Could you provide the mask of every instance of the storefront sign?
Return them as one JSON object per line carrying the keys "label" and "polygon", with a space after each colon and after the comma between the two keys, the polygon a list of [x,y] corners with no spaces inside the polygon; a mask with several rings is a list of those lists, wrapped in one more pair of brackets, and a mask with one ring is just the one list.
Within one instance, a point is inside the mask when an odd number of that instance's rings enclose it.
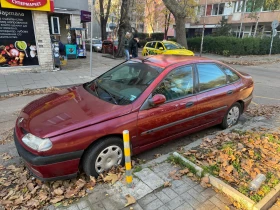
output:
{"label": "storefront sign", "polygon": [[37,53],[37,48],[36,44],[34,31],[33,22],[31,11],[10,9],[6,9],[0,8],[0,67],[21,66],[39,65]]}
{"label": "storefront sign", "polygon": [[85,11],[82,10],[81,13],[81,21],[82,23],[87,22],[91,22],[91,12]]}
{"label": "storefront sign", "polygon": [[21,9],[30,10],[47,11],[53,11],[52,7],[51,6],[50,0],[0,0],[1,2],[1,6],[4,8]]}

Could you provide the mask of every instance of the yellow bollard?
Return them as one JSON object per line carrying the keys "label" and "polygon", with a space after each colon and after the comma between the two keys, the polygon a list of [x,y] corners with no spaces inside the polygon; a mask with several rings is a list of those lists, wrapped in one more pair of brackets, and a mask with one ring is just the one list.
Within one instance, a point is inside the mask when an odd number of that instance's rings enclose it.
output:
{"label": "yellow bollard", "polygon": [[123,131],[123,136],[124,150],[125,160],[126,176],[126,181],[129,187],[132,187],[132,180],[133,182],[132,173],[131,157],[130,144],[129,132],[130,131],[127,130]]}

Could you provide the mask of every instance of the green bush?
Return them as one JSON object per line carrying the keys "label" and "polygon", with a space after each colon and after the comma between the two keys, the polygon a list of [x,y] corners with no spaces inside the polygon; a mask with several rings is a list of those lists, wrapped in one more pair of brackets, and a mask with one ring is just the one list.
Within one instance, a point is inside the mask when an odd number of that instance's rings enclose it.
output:
{"label": "green bush", "polygon": [[151,37],[153,40],[162,41],[164,38],[164,33],[153,33],[152,32]]}
{"label": "green bush", "polygon": [[[214,37],[210,36],[206,36],[204,39],[203,51],[208,53],[212,53],[229,56],[232,55],[260,55],[269,54],[271,38],[267,37],[263,38],[256,38],[250,37],[241,39],[234,37],[224,36]],[[200,51],[201,37],[197,37],[188,39],[188,45],[189,49],[196,52]],[[280,54],[280,38],[276,37],[275,36],[272,50],[272,54]]]}

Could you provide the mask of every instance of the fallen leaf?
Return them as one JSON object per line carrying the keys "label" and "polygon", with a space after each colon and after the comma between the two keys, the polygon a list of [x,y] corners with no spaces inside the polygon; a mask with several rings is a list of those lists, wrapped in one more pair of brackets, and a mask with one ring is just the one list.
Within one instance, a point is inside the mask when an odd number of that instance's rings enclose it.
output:
{"label": "fallen leaf", "polygon": [[64,196],[58,196],[53,199],[49,201],[53,204],[55,204],[63,200],[64,198]]}
{"label": "fallen leaf", "polygon": [[60,188],[57,189],[55,189],[54,192],[55,194],[60,196],[61,195],[65,192]]}
{"label": "fallen leaf", "polygon": [[27,187],[29,190],[30,191],[32,191],[34,188],[34,184],[33,183],[29,183],[28,182]]}
{"label": "fallen leaf", "polygon": [[167,182],[164,183],[164,188],[171,187],[173,185],[171,183],[167,181]]}
{"label": "fallen leaf", "polygon": [[136,199],[132,196],[128,194],[127,196],[126,194],[127,204],[124,206],[126,207],[135,203],[136,203]]}
{"label": "fallen leaf", "polygon": [[177,174],[176,175],[177,170],[173,170],[175,171],[171,171],[169,174],[169,177],[175,180],[180,180],[181,179],[181,175]]}
{"label": "fallen leaf", "polygon": [[116,183],[118,180],[118,176],[119,175],[110,173],[103,179],[105,183],[106,182],[111,182],[112,185]]}
{"label": "fallen leaf", "polygon": [[183,170],[181,170],[180,169],[179,174],[184,175],[189,173],[189,169],[187,168]]}

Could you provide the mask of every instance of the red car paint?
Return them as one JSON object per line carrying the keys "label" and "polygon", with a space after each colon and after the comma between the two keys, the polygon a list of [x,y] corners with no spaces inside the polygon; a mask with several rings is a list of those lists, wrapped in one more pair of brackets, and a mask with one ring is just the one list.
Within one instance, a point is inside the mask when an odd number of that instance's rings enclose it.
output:
{"label": "red car paint", "polygon": [[[158,55],[147,59],[144,61],[140,58],[134,61],[165,68],[162,72],[140,96],[132,104],[126,105],[117,105],[104,101],[89,93],[82,85],[57,92],[41,98],[32,102],[23,109],[16,123],[15,130],[15,140],[19,153],[25,160],[26,164],[33,174],[41,179],[50,180],[75,176],[78,171],[83,152],[94,142],[99,140],[106,136],[113,135],[121,137],[123,130],[129,130],[133,152],[134,155],[142,152],[148,149],[155,147],[175,138],[221,123],[225,114],[231,105],[236,102],[240,102],[245,110],[251,102],[254,85],[251,77],[246,74],[242,74],[223,64],[235,72],[240,78],[237,82],[218,88],[157,106],[144,110],[140,110],[143,104],[154,89],[170,71],[180,66],[199,63],[211,63],[222,64],[208,59],[185,56],[170,56]],[[41,152],[35,151],[28,147],[21,141],[25,133],[30,133],[41,138],[50,138],[54,146],[49,151]],[[175,124],[159,131],[153,130],[154,128],[158,128],[174,122],[179,122],[189,117],[190,121]],[[27,162],[26,158],[32,161],[38,157],[42,158],[46,163],[40,165],[38,162],[34,163]],[[72,160],[63,159],[64,154],[78,153]],[[54,159],[59,156],[64,161],[53,163],[48,163],[50,159]],[[157,102],[164,99],[157,96],[153,99]],[[186,108],[187,103],[195,103],[190,108]],[[227,92],[233,90],[233,94],[228,95]],[[214,112],[209,112],[212,110],[217,110]],[[192,120],[192,116],[197,116],[193,119]],[[23,153],[29,153],[24,156]]]}

